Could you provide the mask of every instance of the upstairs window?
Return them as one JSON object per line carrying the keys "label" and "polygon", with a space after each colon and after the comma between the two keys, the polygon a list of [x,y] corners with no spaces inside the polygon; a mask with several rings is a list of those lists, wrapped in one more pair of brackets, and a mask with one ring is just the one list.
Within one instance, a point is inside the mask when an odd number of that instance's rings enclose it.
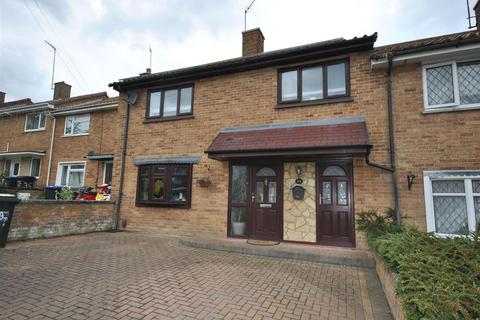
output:
{"label": "upstairs window", "polygon": [[90,121],[90,114],[82,114],[84,115],[79,115],[67,116],[65,119],[65,124],[64,135],[66,136],[85,135],[89,133]]}
{"label": "upstairs window", "polygon": [[163,164],[161,165],[145,165],[139,167],[139,172],[137,190],[137,204],[142,205],[165,206],[173,206],[186,208],[190,208],[191,188],[191,178],[192,165],[181,165]]}
{"label": "upstairs window", "polygon": [[342,60],[340,61],[330,62],[309,66],[304,66],[280,70],[278,79],[279,83],[279,94],[278,92],[279,103],[305,102],[307,101],[326,100],[331,98],[344,97],[349,95],[348,60]]}
{"label": "upstairs window", "polygon": [[45,113],[31,113],[26,115],[25,127],[25,131],[27,132],[32,131],[38,131],[43,130],[45,129],[46,115]]}
{"label": "upstairs window", "polygon": [[148,97],[147,118],[170,118],[193,114],[193,86],[192,84],[184,86],[159,90],[150,91]]}
{"label": "upstairs window", "polygon": [[433,110],[441,108],[464,107],[480,107],[480,61],[456,63],[455,61],[446,63],[431,65],[425,65],[423,68],[424,94],[424,102],[426,110]]}

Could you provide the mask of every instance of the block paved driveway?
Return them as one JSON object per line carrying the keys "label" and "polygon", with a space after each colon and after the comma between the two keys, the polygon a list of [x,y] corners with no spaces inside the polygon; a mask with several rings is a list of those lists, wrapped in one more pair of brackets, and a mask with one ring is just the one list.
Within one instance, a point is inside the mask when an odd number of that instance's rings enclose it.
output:
{"label": "block paved driveway", "polygon": [[0,249],[0,319],[391,319],[383,296],[378,290],[378,282],[373,270],[292,260],[254,256],[186,247],[179,244],[174,240],[138,233],[125,232],[121,233],[102,233],[24,242],[8,243],[6,249]]}

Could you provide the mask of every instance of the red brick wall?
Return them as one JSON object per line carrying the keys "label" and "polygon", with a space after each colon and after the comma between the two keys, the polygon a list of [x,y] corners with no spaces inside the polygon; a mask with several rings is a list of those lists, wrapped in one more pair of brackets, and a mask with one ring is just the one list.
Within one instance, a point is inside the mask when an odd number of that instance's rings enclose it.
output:
{"label": "red brick wall", "polygon": [[109,230],[113,229],[114,223],[114,202],[95,202],[63,201],[34,200],[32,201],[20,202],[15,208],[8,238],[9,241],[42,238]]}
{"label": "red brick wall", "polygon": [[[194,119],[151,123],[144,123],[147,94],[145,90],[139,91],[139,101],[131,110],[128,150],[126,165],[125,194],[122,209],[122,218],[128,218],[128,229],[155,231],[169,234],[226,236],[227,220],[228,162],[221,162],[207,158],[204,152],[222,127],[262,124],[356,116],[366,116],[371,143],[375,144],[371,160],[381,163],[388,163],[385,75],[371,72],[369,56],[367,52],[350,55],[351,75],[351,90],[354,101],[285,109],[274,109],[277,102],[277,68],[269,68],[221,76],[195,81]],[[134,203],[137,177],[137,169],[132,160],[139,157],[177,156],[193,154],[202,156],[201,163],[193,166],[193,181],[207,175],[212,183],[207,189],[193,186],[192,204],[191,209],[179,209],[152,207],[136,207]],[[366,166],[363,158],[356,158],[354,162],[355,208],[357,212],[366,209],[392,207],[391,194],[390,174],[375,168]],[[126,105],[121,99],[119,116],[123,117]],[[356,240],[361,247],[365,243],[359,235]],[[210,169],[206,174],[205,166]]]}
{"label": "red brick wall", "polygon": [[[7,148],[7,144],[9,144],[9,152],[20,151],[40,150],[46,152],[46,156],[42,157],[40,172],[40,176],[38,181],[38,185],[45,185],[46,181],[46,175],[48,164],[48,151],[50,143],[51,131],[53,121],[48,116],[46,119],[46,127],[44,131],[24,132],[26,114],[19,114],[8,117],[0,117],[0,152],[4,152]],[[4,165],[4,161],[0,159],[0,172],[3,173]]]}
{"label": "red brick wall", "polygon": [[58,163],[63,162],[86,161],[86,169],[84,182],[85,186],[95,187],[103,182],[103,161],[89,160],[85,158],[88,152],[92,151],[96,154],[113,154],[117,149],[116,144],[120,142],[118,135],[119,128],[118,123],[119,119],[116,110],[94,112],[90,113],[90,127],[88,135],[76,136],[64,136],[65,120],[66,116],[57,116],[57,121],[55,133],[55,140],[53,152],[50,184],[55,184],[57,175]]}
{"label": "red brick wall", "polygon": [[[393,68],[393,98],[396,146],[400,203],[402,214],[408,216],[407,222],[417,224],[421,229],[426,229],[423,179],[423,171],[429,170],[480,169],[480,110],[460,111],[428,114],[424,114],[422,78],[422,68],[420,64],[414,64]],[[411,191],[408,190],[407,177],[408,173],[416,176]]]}

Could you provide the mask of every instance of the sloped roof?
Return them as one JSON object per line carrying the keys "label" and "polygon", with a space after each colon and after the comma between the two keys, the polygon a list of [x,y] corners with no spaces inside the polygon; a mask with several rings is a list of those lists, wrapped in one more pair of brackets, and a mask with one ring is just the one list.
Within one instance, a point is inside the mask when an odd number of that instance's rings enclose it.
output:
{"label": "sloped roof", "polygon": [[0,104],[0,108],[5,107],[10,107],[22,105],[28,105],[33,104],[32,100],[30,98],[27,98],[23,99],[12,101],[7,102],[3,103]]}
{"label": "sloped roof", "polygon": [[440,47],[461,45],[460,44],[476,43],[480,42],[480,32],[475,30],[476,31],[469,31],[433,37],[421,39],[405,42],[392,44],[384,46],[376,47],[371,54],[371,59],[380,58],[384,58],[388,54],[392,53],[401,54],[407,54],[414,50],[430,50],[437,49]]}
{"label": "sloped roof", "polygon": [[356,51],[371,50],[377,38],[377,33],[349,39],[339,38],[315,43],[262,53],[241,57],[190,67],[157,73],[147,74],[121,79],[108,85],[117,90],[121,90],[133,86],[139,86],[153,82],[157,83],[166,82],[183,81],[223,74],[248,70],[306,60],[338,54]]}
{"label": "sloped roof", "polygon": [[[260,126],[232,128],[227,128],[221,129],[219,133],[205,152],[212,158],[221,160],[231,157],[238,157],[244,154],[255,152],[269,152],[270,156],[278,152],[299,150],[306,155],[310,151],[325,149],[332,149],[339,150],[347,148],[356,147],[364,150],[365,153],[370,146],[365,120],[361,117],[328,119],[314,121],[298,122]],[[337,151],[341,153],[344,151]]]}

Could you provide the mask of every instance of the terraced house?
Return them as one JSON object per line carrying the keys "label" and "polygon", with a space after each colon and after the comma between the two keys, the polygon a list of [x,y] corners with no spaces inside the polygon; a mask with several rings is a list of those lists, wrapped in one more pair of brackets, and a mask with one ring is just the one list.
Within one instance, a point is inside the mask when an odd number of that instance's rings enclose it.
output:
{"label": "terraced house", "polygon": [[355,229],[355,215],[363,210],[391,208],[422,228],[442,234],[460,234],[477,229],[480,219],[480,37],[478,30],[375,48],[376,34],[350,39],[337,39],[263,53],[264,37],[259,28],[243,32],[242,57],[166,72],[142,74],[110,84],[120,93],[119,114],[126,123],[125,172],[120,213],[124,224],[130,229],[146,230],[179,235],[200,235],[262,239],[363,248],[366,242]]}
{"label": "terraced house", "polygon": [[3,103],[6,94],[2,94],[3,99],[0,105],[0,167],[3,174],[16,184],[28,183],[27,188],[41,189],[49,185],[59,185],[77,188],[84,186],[90,186],[94,187],[104,182],[110,183],[112,179],[114,154],[117,132],[117,120],[116,109],[118,105],[118,98],[109,98],[105,92],[74,97],[70,97],[70,85],[63,82],[55,83],[54,95],[52,100],[35,103],[28,99]]}

